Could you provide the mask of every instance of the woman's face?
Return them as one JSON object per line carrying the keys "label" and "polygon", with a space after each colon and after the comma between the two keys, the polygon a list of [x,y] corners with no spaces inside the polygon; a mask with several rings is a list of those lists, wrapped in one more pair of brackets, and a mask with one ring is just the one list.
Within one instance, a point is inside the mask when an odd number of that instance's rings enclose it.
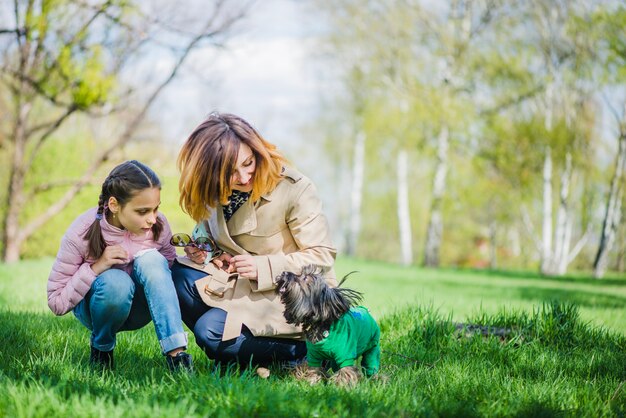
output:
{"label": "woman's face", "polygon": [[253,181],[256,165],[256,159],[250,147],[242,143],[239,148],[236,165],[235,165],[233,173],[230,180],[231,189],[243,192],[252,192]]}

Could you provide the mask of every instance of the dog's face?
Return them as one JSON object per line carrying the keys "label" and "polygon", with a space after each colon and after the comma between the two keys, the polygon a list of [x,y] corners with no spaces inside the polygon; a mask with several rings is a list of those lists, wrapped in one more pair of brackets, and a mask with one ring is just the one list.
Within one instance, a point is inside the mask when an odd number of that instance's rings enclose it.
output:
{"label": "dog's face", "polygon": [[281,301],[285,306],[284,316],[288,323],[296,325],[301,325],[305,323],[310,323],[316,316],[321,295],[324,291],[327,285],[323,277],[318,272],[307,269],[299,275],[289,272],[284,272],[277,280],[277,289],[280,295]]}
{"label": "dog's face", "polygon": [[328,325],[337,319],[346,312],[359,300],[361,295],[353,290],[342,288],[331,288],[327,283],[320,268],[313,266],[306,266],[300,275],[285,271],[276,281],[277,285],[277,291],[280,295],[281,301],[285,307],[284,316],[288,323],[296,325],[301,325],[306,329],[318,327],[322,325]]}

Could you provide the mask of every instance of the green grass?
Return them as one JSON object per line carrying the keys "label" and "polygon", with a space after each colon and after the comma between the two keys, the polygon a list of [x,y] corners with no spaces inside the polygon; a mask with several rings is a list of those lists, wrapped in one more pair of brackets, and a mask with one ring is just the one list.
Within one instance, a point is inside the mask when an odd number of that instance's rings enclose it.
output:
{"label": "green grass", "polygon": [[626,277],[612,276],[599,280],[583,275],[574,275],[559,277],[543,277],[536,273],[528,272],[495,271],[409,268],[387,263],[340,258],[337,263],[337,275],[342,276],[353,270],[358,271],[347,279],[345,286],[363,291],[365,303],[376,316],[380,317],[403,307],[430,305],[445,315],[451,314],[456,321],[479,312],[495,314],[503,310],[532,310],[532,306],[537,306],[554,300],[575,304],[580,308],[581,318],[597,326],[602,326],[626,335]]}
{"label": "green grass", "polygon": [[[626,416],[626,369],[625,278],[598,281],[582,276],[548,280],[532,274],[419,269],[340,258],[337,267],[338,275],[359,269],[345,284],[365,292],[365,303],[379,319],[381,327],[383,372],[389,376],[389,383],[365,382],[352,391],[327,385],[311,387],[276,369],[268,381],[256,378],[253,372],[219,374],[192,343],[196,369],[195,375],[173,375],[166,372],[152,327],[119,335],[115,373],[97,373],[86,366],[88,358],[88,333],[71,314],[58,318],[48,311],[45,300],[45,287],[51,259],[0,266],[0,414],[13,417],[86,416],[411,416]],[[479,323],[511,330],[506,338],[468,336],[455,332],[454,321]]]}

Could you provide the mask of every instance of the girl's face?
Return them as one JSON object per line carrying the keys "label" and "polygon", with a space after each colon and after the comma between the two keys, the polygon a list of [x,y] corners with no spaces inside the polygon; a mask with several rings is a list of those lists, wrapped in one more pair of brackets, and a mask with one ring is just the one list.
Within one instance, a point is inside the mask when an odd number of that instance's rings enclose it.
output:
{"label": "girl's face", "polygon": [[150,231],[152,227],[156,222],[158,209],[160,204],[160,188],[153,187],[144,189],[137,193],[122,207],[114,197],[109,198],[109,211],[116,216],[107,219],[109,223],[119,228],[125,229],[133,234],[138,235],[144,234]]}
{"label": "girl's face", "polygon": [[253,187],[253,182],[256,165],[256,159],[250,147],[242,143],[239,148],[236,164],[230,182],[231,189],[243,192],[251,192]]}

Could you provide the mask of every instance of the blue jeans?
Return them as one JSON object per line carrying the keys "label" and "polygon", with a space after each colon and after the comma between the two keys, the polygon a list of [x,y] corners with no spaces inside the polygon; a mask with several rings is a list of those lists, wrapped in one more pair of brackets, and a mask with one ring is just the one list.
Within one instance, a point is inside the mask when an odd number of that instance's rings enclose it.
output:
{"label": "blue jeans", "polygon": [[207,274],[175,262],[172,268],[172,274],[181,307],[183,321],[194,333],[197,343],[209,357],[219,363],[238,363],[244,367],[248,365],[266,365],[274,361],[290,364],[295,364],[303,360],[306,356],[306,342],[285,338],[255,337],[244,324],[239,337],[226,341],[222,341],[222,337],[227,313],[223,309],[209,307],[202,300],[194,283]]}
{"label": "blue jeans", "polygon": [[157,250],[147,252],[134,259],[132,274],[128,274],[124,271],[112,268],[103,272],[97,276],[85,298],[73,309],[75,315],[91,332],[91,345],[101,351],[111,351],[116,346],[116,332],[139,329],[153,320],[163,355],[177,348],[187,347],[187,336],[183,329],[180,310],[167,260]]}

